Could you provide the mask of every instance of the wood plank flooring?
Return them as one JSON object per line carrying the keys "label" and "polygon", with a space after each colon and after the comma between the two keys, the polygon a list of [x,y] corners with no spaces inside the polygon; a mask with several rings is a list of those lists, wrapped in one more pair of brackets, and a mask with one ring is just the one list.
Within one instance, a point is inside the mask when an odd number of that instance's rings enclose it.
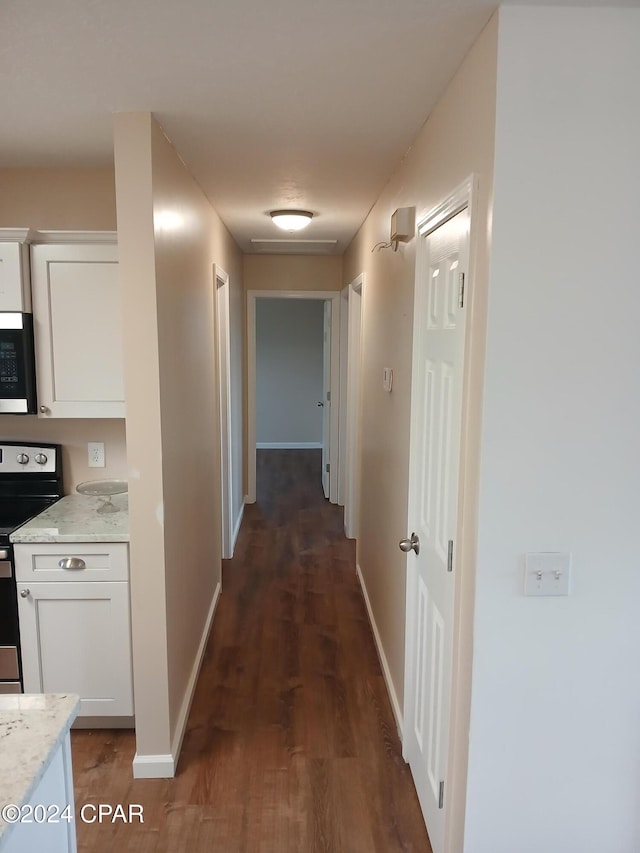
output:
{"label": "wood plank flooring", "polygon": [[233,560],[224,563],[223,590],[196,692],[175,780],[132,780],[130,767],[135,748],[133,732],[79,731],[72,734],[76,803],[142,804],[145,824],[77,824],[80,852],[206,853],[432,853],[411,777],[403,757],[354,566],[354,545],[342,533],[342,509],[328,504],[321,492],[319,451],[258,451],[258,502],[247,507]]}

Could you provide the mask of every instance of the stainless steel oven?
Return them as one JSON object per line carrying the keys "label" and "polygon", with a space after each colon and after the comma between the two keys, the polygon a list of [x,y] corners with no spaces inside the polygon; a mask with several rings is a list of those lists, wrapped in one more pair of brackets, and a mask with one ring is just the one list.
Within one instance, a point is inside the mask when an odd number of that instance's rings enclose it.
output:
{"label": "stainless steel oven", "polygon": [[19,649],[18,609],[11,546],[0,547],[0,693],[13,693],[21,691],[21,667]]}
{"label": "stainless steel oven", "polygon": [[17,596],[13,550],[10,538],[12,532],[48,507],[62,496],[62,464],[61,449],[59,445],[22,442],[1,442],[0,447],[0,693],[18,693],[22,691],[22,677]]}

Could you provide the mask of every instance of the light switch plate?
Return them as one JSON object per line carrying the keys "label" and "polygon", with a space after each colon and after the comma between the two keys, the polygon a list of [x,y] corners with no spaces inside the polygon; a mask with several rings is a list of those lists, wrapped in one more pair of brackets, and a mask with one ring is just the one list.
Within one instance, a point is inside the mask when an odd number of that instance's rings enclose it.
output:
{"label": "light switch plate", "polygon": [[390,393],[392,389],[393,377],[393,369],[386,367],[383,370],[383,388],[386,392]]}
{"label": "light switch plate", "polygon": [[529,596],[568,596],[570,592],[571,570],[571,553],[554,552],[525,553],[524,588],[524,595]]}

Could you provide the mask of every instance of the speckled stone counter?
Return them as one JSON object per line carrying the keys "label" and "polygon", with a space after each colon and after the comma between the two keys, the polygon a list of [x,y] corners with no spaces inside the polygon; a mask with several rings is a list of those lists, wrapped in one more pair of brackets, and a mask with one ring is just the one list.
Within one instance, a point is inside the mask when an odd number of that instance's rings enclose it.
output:
{"label": "speckled stone counter", "polygon": [[71,542],[129,542],[128,513],[128,495],[122,494],[111,497],[113,504],[119,508],[117,512],[99,514],[97,510],[104,502],[104,498],[76,495],[66,496],[11,534],[10,539],[13,543]]}
{"label": "speckled stone counter", "polygon": [[[0,695],[0,805],[13,804],[20,806],[28,800],[47,769],[56,751],[66,737],[79,709],[79,698],[71,694],[40,694],[36,695]],[[8,825],[0,817],[0,843]]]}

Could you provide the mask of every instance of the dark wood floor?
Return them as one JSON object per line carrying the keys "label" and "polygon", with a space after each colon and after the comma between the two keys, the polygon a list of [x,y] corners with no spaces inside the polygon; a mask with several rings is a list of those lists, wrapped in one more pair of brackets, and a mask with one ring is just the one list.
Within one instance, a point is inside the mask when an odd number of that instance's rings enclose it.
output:
{"label": "dark wood floor", "polygon": [[133,732],[74,732],[72,738],[77,808],[86,803],[135,803],[144,806],[144,825],[78,824],[79,851],[184,853],[386,853],[431,851],[410,774],[401,757],[400,745],[354,567],[354,546],[342,533],[342,512],[323,498],[320,483],[320,459],[318,451],[258,451],[258,502],[247,507],[234,559],[224,565],[223,590],[197,688],[175,780],[132,780],[130,767],[135,748]]}

